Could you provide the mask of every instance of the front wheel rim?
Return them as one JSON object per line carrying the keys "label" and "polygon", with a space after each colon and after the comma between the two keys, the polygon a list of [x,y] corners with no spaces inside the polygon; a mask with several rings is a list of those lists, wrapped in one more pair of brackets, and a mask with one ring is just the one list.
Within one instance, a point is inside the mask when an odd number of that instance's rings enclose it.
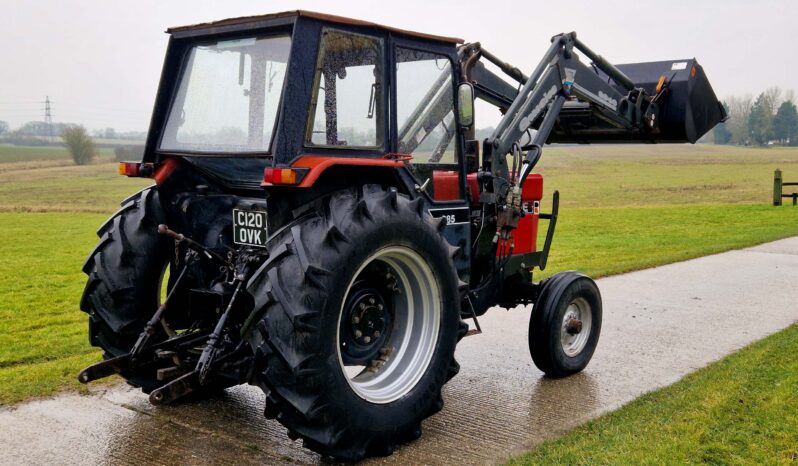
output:
{"label": "front wheel rim", "polygon": [[[364,261],[355,273],[346,290],[339,314],[336,338],[336,349],[340,366],[351,389],[361,398],[374,404],[385,404],[399,399],[417,386],[432,361],[436,347],[441,323],[441,307],[440,290],[431,268],[421,256],[411,249],[403,246],[394,246],[379,250]],[[387,312],[391,314],[385,321],[391,322],[388,337],[380,340],[381,347],[372,360],[364,365],[345,364],[344,352],[348,351],[346,333],[351,310],[347,309],[350,293],[359,291],[354,287],[366,275],[374,275],[374,271],[381,271],[380,275],[388,276],[387,285],[391,290],[386,299]],[[362,322],[358,320],[358,329],[363,329]]]}
{"label": "front wheel rim", "polygon": [[586,348],[592,329],[592,308],[589,302],[585,298],[579,297],[571,301],[565,311],[561,324],[560,339],[563,352],[569,357],[576,357]]}

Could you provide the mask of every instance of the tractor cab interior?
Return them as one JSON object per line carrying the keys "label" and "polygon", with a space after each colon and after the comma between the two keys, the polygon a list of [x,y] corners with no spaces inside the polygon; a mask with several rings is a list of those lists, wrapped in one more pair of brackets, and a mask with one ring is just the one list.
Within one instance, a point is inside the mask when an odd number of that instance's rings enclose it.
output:
{"label": "tractor cab interior", "polygon": [[384,114],[385,110],[383,93],[384,79],[383,41],[379,38],[325,28],[322,34],[304,143],[309,146],[367,148],[382,148],[384,144]]}

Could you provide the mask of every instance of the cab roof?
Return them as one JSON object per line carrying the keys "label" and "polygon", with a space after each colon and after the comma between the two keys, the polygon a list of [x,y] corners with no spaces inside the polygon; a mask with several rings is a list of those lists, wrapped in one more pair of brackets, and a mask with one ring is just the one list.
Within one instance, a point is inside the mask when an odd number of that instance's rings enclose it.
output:
{"label": "cab roof", "polygon": [[367,21],[305,10],[293,10],[276,13],[232,18],[216,21],[169,28],[166,32],[171,34],[205,30],[212,32],[214,29],[246,25],[250,23],[254,26],[258,23],[276,19],[305,17],[328,22],[356,26],[372,27],[409,36],[430,40],[456,44],[461,44],[465,41],[460,38],[435,35],[391,27]]}

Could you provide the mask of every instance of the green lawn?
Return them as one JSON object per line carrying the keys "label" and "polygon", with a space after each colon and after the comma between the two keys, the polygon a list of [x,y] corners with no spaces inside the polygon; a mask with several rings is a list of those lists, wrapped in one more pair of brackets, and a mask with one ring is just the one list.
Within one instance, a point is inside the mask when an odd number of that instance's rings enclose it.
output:
{"label": "green lawn", "polygon": [[78,304],[86,276],[80,271],[82,260],[96,240],[94,231],[106,215],[100,214],[72,213],[68,214],[50,213],[36,214],[0,213],[0,257],[5,258],[0,263],[0,288],[2,296],[0,303],[0,404],[17,401],[33,396],[46,395],[67,386],[77,387],[76,375],[82,367],[98,359],[99,353],[87,343],[86,315],[78,311]]}
{"label": "green lawn", "polygon": [[[564,269],[580,269],[598,277],[727,250],[798,234],[798,209],[770,207],[772,174],[776,166],[784,170],[785,179],[798,179],[798,149],[750,149],[708,146],[578,146],[547,149],[539,169],[545,174],[547,197],[554,188],[561,190],[561,215],[546,275]],[[76,387],[75,377],[80,368],[99,359],[99,352],[88,345],[85,315],[77,309],[85,278],[79,268],[96,241],[95,228],[117,208],[121,199],[149,184],[149,180],[118,177],[115,164],[106,162],[79,167],[72,165],[63,153],[60,160],[36,159],[37,147],[26,156],[12,153],[0,146],[0,258],[0,343],[0,405]]]}
{"label": "green lawn", "polygon": [[596,277],[636,270],[748,246],[798,234],[798,208],[784,207],[778,208],[762,204],[710,205],[688,206],[613,207],[604,209],[562,208],[544,277],[561,270],[579,270]]}
{"label": "green lawn", "polygon": [[795,464],[798,460],[798,360],[798,326],[793,326],[754,344],[684,378],[673,385],[638,398],[622,408],[579,427],[559,439],[545,442],[530,452],[511,461],[510,466],[542,464],[573,465],[752,464]]}

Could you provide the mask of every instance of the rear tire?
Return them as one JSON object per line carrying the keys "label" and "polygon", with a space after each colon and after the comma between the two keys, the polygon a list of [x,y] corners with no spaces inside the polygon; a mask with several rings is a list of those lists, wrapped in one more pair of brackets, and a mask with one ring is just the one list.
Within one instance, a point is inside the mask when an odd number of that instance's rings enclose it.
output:
{"label": "rear tire", "polygon": [[[158,225],[166,222],[156,188],[148,188],[125,200],[119,210],[100,227],[97,233],[101,240],[83,264],[83,271],[89,276],[81,301],[81,310],[89,314],[89,338],[92,345],[104,349],[104,359],[120,356],[129,352],[158,306],[165,268],[170,266],[172,242],[157,232]],[[147,365],[119,375],[147,394],[169,382],[157,380],[156,365]],[[192,394],[180,401],[197,400],[220,394],[224,389],[238,382],[219,377],[199,388]],[[151,342],[156,342],[168,338],[160,326]]]}
{"label": "rear tire", "polygon": [[[412,201],[394,191],[368,185],[360,190],[347,190],[333,194],[324,208],[279,233],[270,240],[270,256],[247,285],[256,303],[245,334],[257,355],[253,381],[267,393],[265,414],[286,426],[292,438],[302,437],[305,446],[319,453],[345,460],[358,460],[365,456],[390,454],[399,444],[421,436],[421,421],[442,408],[441,386],[460,370],[454,358],[455,345],[468,328],[460,319],[458,280],[451,257],[458,252],[440,236],[444,221],[431,218],[420,199]],[[393,277],[394,286],[383,286],[387,276]]]}
{"label": "rear tire", "polygon": [[539,296],[534,306],[530,321],[529,338],[530,353],[536,366],[548,376],[557,378],[566,376],[582,371],[587,365],[592,357],[599,339],[602,317],[602,305],[600,293],[594,281],[583,274],[569,271],[556,274],[544,282]]}
{"label": "rear tire", "polygon": [[[169,242],[157,232],[157,226],[165,221],[157,191],[149,187],[123,202],[121,208],[98,229],[100,240],[83,265],[83,271],[89,276],[81,301],[81,310],[89,314],[89,338],[92,345],[104,349],[104,358],[112,358],[129,352],[150,317],[157,307],[162,273],[169,260]],[[161,385],[156,379],[154,371],[121,374],[131,383],[140,387],[147,393]]]}

